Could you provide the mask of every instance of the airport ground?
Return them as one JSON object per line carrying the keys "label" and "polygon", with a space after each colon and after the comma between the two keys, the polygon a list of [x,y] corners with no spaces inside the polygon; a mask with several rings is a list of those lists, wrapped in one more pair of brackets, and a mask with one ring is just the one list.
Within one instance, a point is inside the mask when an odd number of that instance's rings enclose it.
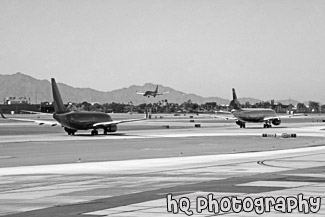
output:
{"label": "airport ground", "polygon": [[[74,136],[68,136],[61,127],[40,126],[23,122],[0,121],[0,216],[7,216],[136,216],[186,216],[181,211],[177,214],[167,212],[166,194],[172,193],[175,198],[188,197],[194,216],[215,216],[215,214],[206,210],[199,214],[195,209],[196,204],[195,197],[206,196],[211,192],[217,200],[226,197],[250,198],[289,196],[296,196],[301,193],[306,197],[322,197],[320,210],[316,213],[309,213],[308,216],[324,216],[325,212],[324,200],[325,194],[325,143],[324,139],[325,117],[317,115],[283,120],[281,126],[265,129],[259,124],[247,124],[247,129],[241,129],[232,121],[226,121],[193,115],[191,123],[189,115],[183,116],[153,115],[151,120],[119,125],[118,132],[107,135],[90,136],[90,131],[80,131]],[[231,212],[222,212],[217,215],[232,216],[259,216],[254,211],[237,213]],[[143,117],[140,115],[112,114],[113,119],[122,119]],[[271,212],[266,212],[261,216],[286,216],[291,214],[285,214],[272,209]],[[298,137],[282,138],[283,132],[287,135],[296,134]],[[22,115],[22,118],[30,118],[36,115]],[[293,216],[301,214],[294,210]],[[261,137],[265,133],[269,137]]]}

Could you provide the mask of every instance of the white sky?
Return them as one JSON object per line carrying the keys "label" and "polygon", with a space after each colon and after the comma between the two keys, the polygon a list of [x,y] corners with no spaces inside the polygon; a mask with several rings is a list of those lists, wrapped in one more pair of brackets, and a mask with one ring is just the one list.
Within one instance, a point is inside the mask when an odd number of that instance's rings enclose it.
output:
{"label": "white sky", "polygon": [[236,88],[239,97],[249,96],[264,100],[293,98],[301,101],[310,100],[325,102],[325,0],[192,0],[0,0],[0,74],[12,74],[19,72],[41,79],[49,79],[54,76],[57,81],[76,87],[88,87],[103,91],[108,91],[134,85],[142,85],[149,82],[166,86],[188,93],[193,93],[203,96],[218,96],[230,99],[232,86]]}

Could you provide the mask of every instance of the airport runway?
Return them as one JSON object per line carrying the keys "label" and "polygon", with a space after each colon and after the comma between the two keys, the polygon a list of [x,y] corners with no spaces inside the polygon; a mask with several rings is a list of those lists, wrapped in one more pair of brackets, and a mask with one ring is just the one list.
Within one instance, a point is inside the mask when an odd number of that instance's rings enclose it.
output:
{"label": "airport runway", "polygon": [[[146,122],[121,125],[119,131],[111,135],[89,136],[89,132],[81,132],[75,136],[67,136],[59,126],[55,128],[38,126],[24,123],[12,123],[0,122],[0,163],[0,216],[7,216],[161,216],[187,216],[182,210],[178,210],[178,214],[168,213],[166,195],[172,194],[173,199],[188,201],[189,208],[183,210],[193,212],[193,216],[215,216],[214,212],[204,209],[200,214],[197,209],[196,198],[207,198],[210,193],[218,200],[236,197],[240,199],[259,198],[268,196],[276,198],[290,196],[297,197],[301,192],[305,199],[321,197],[321,208],[315,213],[309,212],[309,216],[324,216],[325,212],[324,200],[325,190],[325,156],[324,135],[325,124],[320,116],[315,119],[288,120],[278,127],[267,129],[262,128],[260,124],[248,124],[246,129],[241,129],[232,122],[214,121],[194,117],[194,123],[187,118],[170,118],[154,119]],[[249,212],[220,211],[217,215],[232,216],[258,216],[254,209]],[[271,212],[266,212],[261,216],[288,216],[271,208]],[[281,133],[296,134],[296,138],[280,138]],[[294,216],[298,216],[297,209],[294,209]],[[262,138],[262,133],[270,135]],[[196,128],[193,124],[201,124]]]}

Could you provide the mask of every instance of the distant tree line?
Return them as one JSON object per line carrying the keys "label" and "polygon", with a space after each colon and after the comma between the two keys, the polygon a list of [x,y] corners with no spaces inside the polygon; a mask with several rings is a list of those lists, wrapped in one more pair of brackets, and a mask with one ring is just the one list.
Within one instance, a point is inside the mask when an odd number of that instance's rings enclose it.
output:
{"label": "distant tree line", "polygon": [[[134,106],[132,101],[125,103],[114,103],[116,102],[102,104],[98,103],[90,103],[85,101],[81,103],[68,103],[67,106],[68,110],[79,111],[99,111],[107,113],[125,113],[129,112],[136,113],[143,113],[146,111],[153,113],[213,113],[220,110],[226,111],[230,111],[233,109],[232,102],[228,105],[221,105],[216,102],[207,102],[203,104],[199,104],[191,101],[190,99],[182,103],[172,103],[165,99],[154,103],[144,103]],[[272,100],[270,101],[264,101],[251,104],[250,102],[242,103],[242,108],[270,108],[274,110],[278,113],[285,113],[289,111],[293,111],[296,113],[325,113],[325,105],[321,105],[319,102],[309,101],[308,104],[299,103],[295,106],[291,104],[287,105],[276,103]],[[48,102],[43,102],[39,105],[25,104],[0,105],[0,107],[3,113],[9,113],[13,111],[18,114],[22,110],[38,111],[52,113],[54,112],[54,107],[52,103]]]}
{"label": "distant tree line", "polygon": [[[144,103],[134,106],[132,102],[126,103],[114,103],[116,102],[102,104],[96,103],[89,103],[85,101],[81,103],[69,103],[67,106],[69,110],[80,111],[99,111],[109,113],[125,113],[129,112],[138,113],[143,113],[147,110],[153,113],[212,113],[219,110],[226,110],[231,111],[233,107],[230,102],[230,105],[218,105],[217,102],[207,102],[203,104],[194,103],[190,99],[187,101],[180,104],[178,103],[170,103],[167,99],[152,103]],[[273,109],[278,113],[285,113],[289,111],[293,111],[297,113],[321,113],[325,112],[325,105],[321,105],[318,102],[310,101],[307,106],[303,103],[298,103],[297,106],[293,106],[292,104],[286,105],[279,103],[274,103],[274,100],[269,101],[258,102],[254,104],[247,102],[242,104],[242,108],[269,108]]]}

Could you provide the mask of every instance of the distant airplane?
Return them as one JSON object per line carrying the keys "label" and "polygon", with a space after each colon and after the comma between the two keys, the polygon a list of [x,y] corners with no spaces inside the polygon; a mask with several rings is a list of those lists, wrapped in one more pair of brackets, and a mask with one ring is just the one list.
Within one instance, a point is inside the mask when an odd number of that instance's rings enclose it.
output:
{"label": "distant airplane", "polygon": [[136,91],[136,93],[141,95],[146,96],[149,98],[151,96],[155,97],[159,95],[162,95],[170,92],[166,92],[158,93],[158,86],[157,84],[155,91],[148,91],[142,92]]}
{"label": "distant airplane", "polygon": [[246,122],[258,123],[259,122],[264,122],[264,128],[268,128],[272,127],[272,124],[277,126],[281,124],[281,118],[287,118],[293,116],[297,116],[300,114],[294,115],[289,115],[281,116],[277,115],[275,111],[273,109],[255,108],[241,108],[241,106],[237,98],[237,96],[234,88],[232,89],[233,95],[233,99],[230,104],[235,108],[230,112],[220,112],[223,113],[230,113],[234,116],[231,118],[222,116],[214,116],[218,118],[232,119],[236,120],[236,124],[240,126],[240,128],[245,128],[246,126]]}
{"label": "distant airplane", "polygon": [[55,111],[52,117],[57,121],[47,121],[27,119],[7,118],[1,113],[2,118],[14,120],[27,121],[31,121],[39,124],[40,125],[48,125],[55,126],[59,124],[63,126],[68,135],[73,135],[79,130],[88,130],[92,128],[91,135],[98,135],[98,129],[103,128],[105,136],[108,132],[117,132],[117,124],[129,122],[145,120],[146,119],[134,119],[113,121],[111,117],[107,114],[102,112],[82,111],[68,111],[64,105],[57,86],[56,82],[54,78],[51,79],[52,85],[52,91],[54,103],[54,107]]}

